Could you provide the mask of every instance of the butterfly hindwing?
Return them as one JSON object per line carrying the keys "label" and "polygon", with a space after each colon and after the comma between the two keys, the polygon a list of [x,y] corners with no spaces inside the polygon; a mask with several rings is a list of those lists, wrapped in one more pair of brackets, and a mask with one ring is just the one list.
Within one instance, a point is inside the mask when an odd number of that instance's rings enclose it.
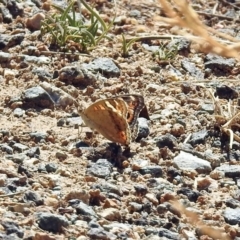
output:
{"label": "butterfly hindwing", "polygon": [[120,97],[127,103],[128,109],[127,120],[130,127],[131,128],[133,128],[137,121],[139,114],[145,105],[144,103],[144,99],[141,95],[135,94],[131,94],[133,95],[127,95],[117,96]]}

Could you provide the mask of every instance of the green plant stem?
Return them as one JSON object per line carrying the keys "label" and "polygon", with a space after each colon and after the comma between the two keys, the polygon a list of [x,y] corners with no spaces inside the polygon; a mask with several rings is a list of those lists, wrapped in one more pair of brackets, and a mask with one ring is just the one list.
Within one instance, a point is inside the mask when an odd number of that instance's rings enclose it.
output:
{"label": "green plant stem", "polygon": [[93,10],[85,1],[86,0],[80,0],[81,2],[87,10],[93,14],[101,24],[102,28],[103,26],[103,31],[106,31],[107,29],[107,27],[105,23],[102,18],[98,15],[98,13]]}

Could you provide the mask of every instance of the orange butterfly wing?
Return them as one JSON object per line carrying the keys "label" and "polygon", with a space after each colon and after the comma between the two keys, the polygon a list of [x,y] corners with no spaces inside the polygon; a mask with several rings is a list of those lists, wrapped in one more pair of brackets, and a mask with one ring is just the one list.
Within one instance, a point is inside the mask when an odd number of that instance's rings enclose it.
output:
{"label": "orange butterfly wing", "polygon": [[87,126],[97,131],[109,140],[115,142],[125,145],[129,145],[131,140],[131,135],[128,123],[126,119],[127,118],[128,108],[126,103],[120,98],[115,98],[113,99],[106,99],[100,100],[94,103],[82,112],[81,111],[80,115]]}

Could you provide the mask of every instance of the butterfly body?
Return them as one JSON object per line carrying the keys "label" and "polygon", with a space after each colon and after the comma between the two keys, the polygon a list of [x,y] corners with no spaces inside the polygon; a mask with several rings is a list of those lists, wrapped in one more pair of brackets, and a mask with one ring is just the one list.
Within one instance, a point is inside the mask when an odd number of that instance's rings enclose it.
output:
{"label": "butterfly body", "polygon": [[94,103],[80,113],[80,115],[87,126],[97,131],[101,134],[106,138],[111,141],[119,143],[123,145],[129,145],[132,139],[131,132],[136,124],[138,115],[144,106],[144,101],[142,96],[138,95],[123,95],[118,97],[99,100]]}

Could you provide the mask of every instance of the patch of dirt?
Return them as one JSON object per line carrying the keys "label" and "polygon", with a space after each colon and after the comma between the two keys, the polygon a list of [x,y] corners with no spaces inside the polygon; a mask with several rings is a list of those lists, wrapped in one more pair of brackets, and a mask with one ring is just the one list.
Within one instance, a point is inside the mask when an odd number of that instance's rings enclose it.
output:
{"label": "patch of dirt", "polygon": [[[90,1],[96,8],[103,19],[109,22],[116,16],[114,24],[108,35],[112,40],[105,38],[87,54],[80,54],[71,42],[72,54],[60,53],[49,44],[49,35],[40,36],[39,25],[30,24],[29,21],[39,21],[54,12],[47,1],[35,1],[31,2],[6,0],[0,3],[0,83],[0,141],[1,156],[0,165],[0,239],[8,239],[118,239],[236,239],[240,237],[239,225],[240,201],[239,193],[240,183],[240,150],[238,121],[234,121],[232,130],[235,135],[234,142],[230,144],[229,132],[216,119],[216,113],[228,121],[239,110],[232,110],[232,114],[225,116],[229,109],[238,109],[239,75],[239,65],[236,59],[229,59],[203,52],[192,42],[183,37],[175,36],[179,29],[157,20],[156,16],[166,16],[161,5],[155,1]],[[76,125],[83,123],[78,112],[82,108],[86,108],[99,99],[113,98],[127,94],[142,94],[147,110],[139,120],[139,134],[136,141],[132,141],[129,146],[121,146],[106,139],[82,124],[78,130]],[[239,25],[230,19],[238,18],[239,5],[225,1],[212,2],[204,1],[192,1],[191,5],[197,11],[210,12],[214,9],[215,13],[207,15],[199,12],[200,20],[208,26],[237,38]],[[62,92],[55,95],[46,91],[45,97],[35,92],[28,99],[26,91],[41,85],[44,81],[66,93],[60,105],[57,97],[63,97]],[[126,39],[139,37],[129,49],[127,58],[122,56],[122,34],[126,35]],[[106,68],[104,64],[95,73],[91,68],[93,61],[101,58],[106,58],[112,61]],[[223,97],[217,105],[213,98],[217,88]],[[41,12],[34,20],[30,17]],[[66,7],[68,2],[58,2]],[[65,100],[73,103],[64,105]],[[216,112],[219,105],[222,111]],[[209,89],[214,92],[211,96]]]}

